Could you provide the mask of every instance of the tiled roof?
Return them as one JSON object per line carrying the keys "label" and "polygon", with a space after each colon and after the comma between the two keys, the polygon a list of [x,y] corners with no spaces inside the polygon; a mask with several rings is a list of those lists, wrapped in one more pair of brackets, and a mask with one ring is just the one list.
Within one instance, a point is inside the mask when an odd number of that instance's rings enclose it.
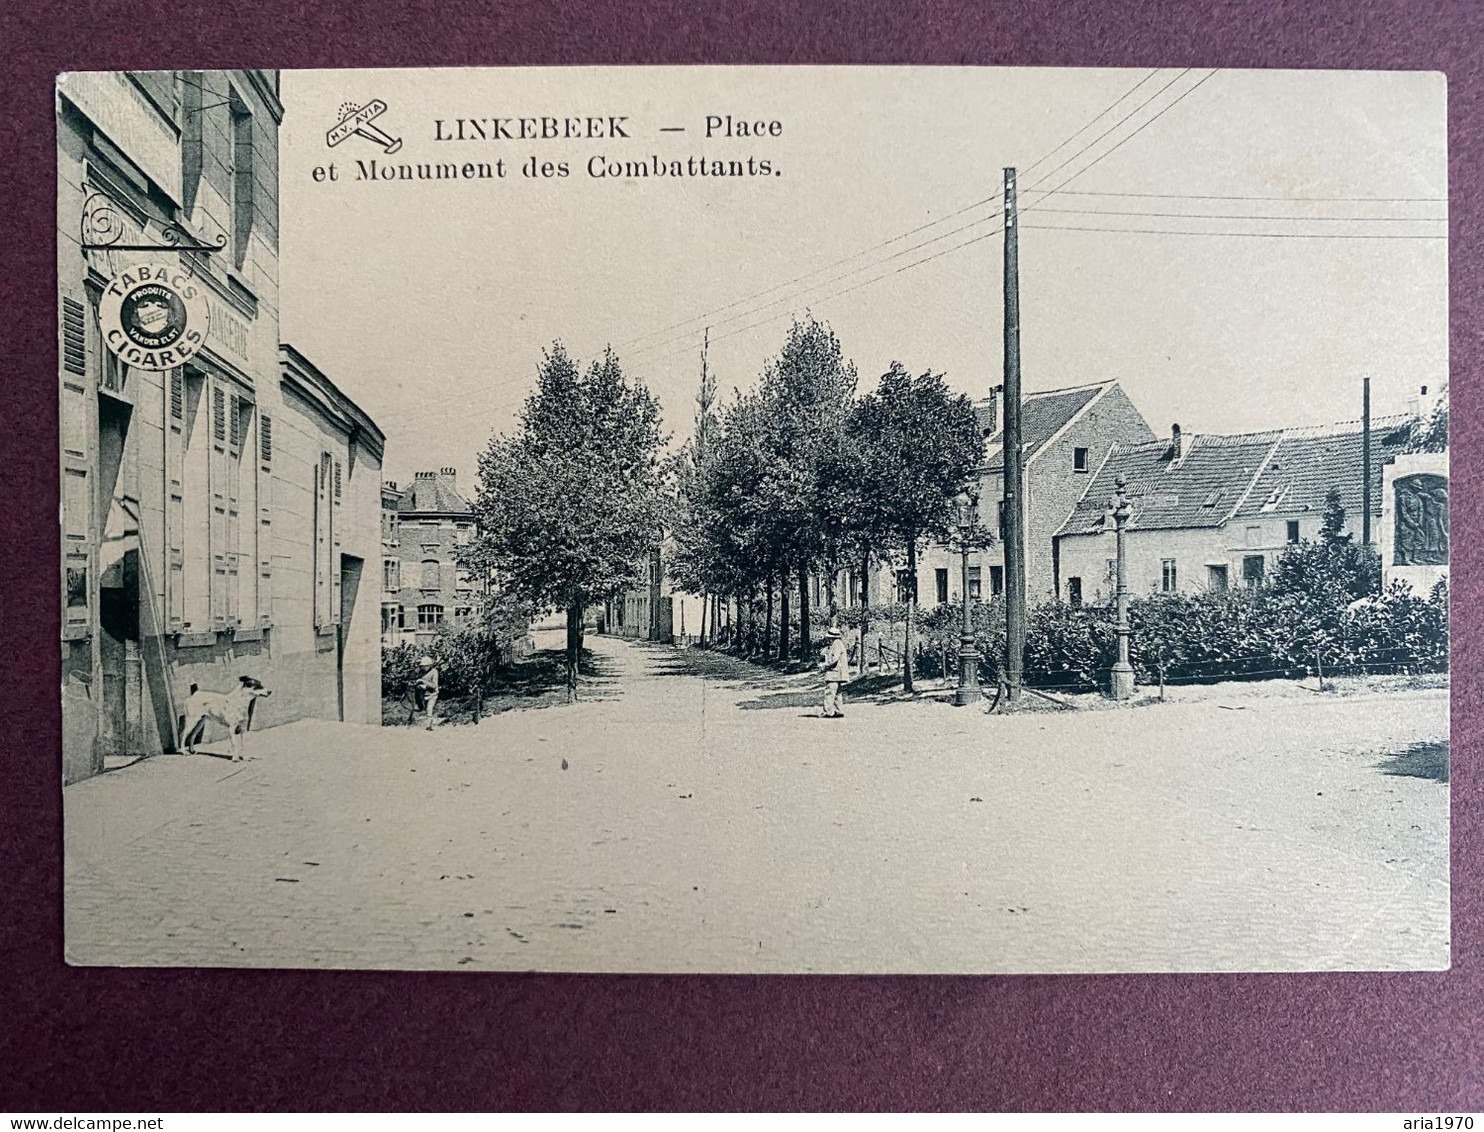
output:
{"label": "tiled roof", "polygon": [[[1024,457],[1027,461],[1054,435],[1112,383],[1102,382],[1073,388],[1027,393],[1022,399],[1021,428]],[[996,472],[1003,470],[1003,403],[999,408],[998,431],[986,441],[988,456],[987,471]],[[987,419],[987,405],[979,408],[981,423]]]}
{"label": "tiled roof", "polygon": [[[1278,445],[1237,515],[1322,513],[1328,490],[1338,488],[1347,515],[1359,515],[1362,504],[1362,429],[1359,421],[1318,428],[1285,429]],[[1372,420],[1371,512],[1379,516],[1382,508],[1382,475],[1384,464],[1400,452],[1408,439],[1410,417],[1403,415]]]}
{"label": "tiled roof", "polygon": [[398,513],[463,513],[472,514],[472,507],[459,493],[454,485],[441,475],[429,476],[419,475],[406,485],[396,507]]}
{"label": "tiled roof", "polygon": [[[1070,534],[1101,532],[1118,474],[1124,475],[1132,509],[1130,529],[1216,528],[1232,517],[1321,512],[1328,489],[1338,487],[1347,513],[1359,512],[1362,439],[1358,421],[1344,424],[1223,436],[1202,434],[1184,437],[1183,457],[1175,462],[1169,437],[1134,445],[1115,445],[1059,533]],[[1381,469],[1406,439],[1406,417],[1376,419],[1372,425],[1372,511],[1380,513]]]}

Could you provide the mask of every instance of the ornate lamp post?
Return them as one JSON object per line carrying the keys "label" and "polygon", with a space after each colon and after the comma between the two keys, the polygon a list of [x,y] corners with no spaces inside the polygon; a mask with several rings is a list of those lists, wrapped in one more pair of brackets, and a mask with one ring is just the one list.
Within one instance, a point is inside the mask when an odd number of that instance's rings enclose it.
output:
{"label": "ornate lamp post", "polygon": [[957,706],[967,706],[978,702],[981,696],[978,674],[978,667],[981,655],[975,646],[969,582],[969,550],[977,519],[977,495],[966,490],[955,499],[955,520],[959,530],[962,559],[962,629],[958,660],[959,667],[958,682],[953,702]]}
{"label": "ornate lamp post", "polygon": [[1113,500],[1113,515],[1116,525],[1116,609],[1117,659],[1110,672],[1110,697],[1115,700],[1131,699],[1134,687],[1134,672],[1129,659],[1129,641],[1131,633],[1128,618],[1126,563],[1126,527],[1131,514],[1131,507],[1126,490],[1126,478],[1121,474],[1116,477],[1116,494]]}

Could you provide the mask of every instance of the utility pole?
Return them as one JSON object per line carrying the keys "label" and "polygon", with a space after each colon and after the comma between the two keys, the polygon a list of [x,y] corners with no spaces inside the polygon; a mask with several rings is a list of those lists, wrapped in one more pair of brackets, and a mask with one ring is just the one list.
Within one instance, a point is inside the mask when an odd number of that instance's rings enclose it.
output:
{"label": "utility pole", "polygon": [[1006,676],[1011,702],[1020,698],[1026,626],[1026,597],[1020,353],[1018,283],[1018,230],[1016,168],[1004,168],[1004,348],[1003,371],[1005,395],[1005,414],[1002,451],[1005,520],[1004,543],[1007,630],[1006,647]]}
{"label": "utility pole", "polygon": [[1363,381],[1362,429],[1362,545],[1369,546],[1371,539],[1371,484],[1372,462],[1371,433],[1371,380],[1367,376]]}

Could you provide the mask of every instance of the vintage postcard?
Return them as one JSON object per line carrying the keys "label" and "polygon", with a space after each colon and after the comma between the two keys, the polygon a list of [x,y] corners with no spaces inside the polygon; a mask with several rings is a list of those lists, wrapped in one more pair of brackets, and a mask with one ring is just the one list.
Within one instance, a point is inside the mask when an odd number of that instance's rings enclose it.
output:
{"label": "vintage postcard", "polygon": [[1443,969],[1450,965],[1446,87],[1441,74],[1146,69],[655,68],[71,72],[57,78],[61,703],[66,955],[71,964],[639,972],[1002,973]]}

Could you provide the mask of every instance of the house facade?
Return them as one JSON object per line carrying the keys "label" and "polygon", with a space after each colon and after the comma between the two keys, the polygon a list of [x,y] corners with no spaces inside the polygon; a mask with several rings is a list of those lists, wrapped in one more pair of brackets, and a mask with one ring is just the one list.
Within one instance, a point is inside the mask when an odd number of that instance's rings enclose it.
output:
{"label": "house facade", "polygon": [[[676,608],[684,609],[685,596],[675,592],[667,579],[661,547],[657,545],[639,566],[637,583],[624,589],[604,603],[599,628],[601,632],[624,637],[670,643],[676,640]],[[699,599],[690,597],[690,606],[694,609],[693,616],[699,617]],[[699,632],[698,619],[694,632],[687,626],[687,633]]]}
{"label": "house facade", "polygon": [[443,627],[459,628],[475,621],[486,586],[460,559],[478,534],[478,523],[472,507],[458,489],[456,468],[444,467],[437,471],[418,472],[404,488],[388,481],[381,490],[381,521],[384,550],[381,585],[381,646],[428,644]]}
{"label": "house facade", "polygon": [[[1185,435],[1175,425],[1169,438],[1113,447],[1055,539],[1058,596],[1073,603],[1106,599],[1113,593],[1116,536],[1110,503],[1121,475],[1133,510],[1125,532],[1129,592],[1191,593],[1263,585],[1287,546],[1318,538],[1324,519],[1326,495],[1337,489],[1346,518],[1345,531],[1358,541],[1363,537],[1364,435],[1358,421],[1332,425],[1283,429],[1236,435]],[[1371,425],[1370,511],[1372,543],[1380,538],[1384,475],[1409,442],[1412,417],[1404,415],[1375,419]]]}
{"label": "house facade", "polygon": [[[373,720],[379,677],[364,648],[357,582],[367,563],[379,571],[379,548],[362,536],[366,490],[378,480],[385,439],[370,418],[302,358],[279,351],[277,148],[282,113],[276,71],[70,73],[59,78],[56,102],[59,169],[58,224],[63,772],[67,783],[98,773],[110,759],[177,749],[183,704],[192,686],[226,692],[244,675],[255,676],[274,692],[254,715],[256,728],[307,716]],[[140,357],[121,347],[104,298],[161,276],[194,302],[207,331],[189,351]],[[140,326],[163,311],[133,308]]]}
{"label": "house facade", "polygon": [[[1153,438],[1152,429],[1115,380],[1025,394],[1022,404],[1027,596],[1031,603],[1050,600],[1056,591],[1053,540],[1114,444],[1133,444]],[[969,554],[969,596],[987,598],[1004,591],[1003,516],[1000,511],[1004,488],[1003,425],[999,388],[975,407],[985,444],[985,460],[976,472],[980,523],[998,535],[993,546]],[[962,601],[962,558],[949,547],[929,544],[918,557],[916,598],[922,606]],[[909,591],[904,553],[871,576],[869,602],[905,601]],[[859,600],[860,571],[848,570],[840,592]]]}

